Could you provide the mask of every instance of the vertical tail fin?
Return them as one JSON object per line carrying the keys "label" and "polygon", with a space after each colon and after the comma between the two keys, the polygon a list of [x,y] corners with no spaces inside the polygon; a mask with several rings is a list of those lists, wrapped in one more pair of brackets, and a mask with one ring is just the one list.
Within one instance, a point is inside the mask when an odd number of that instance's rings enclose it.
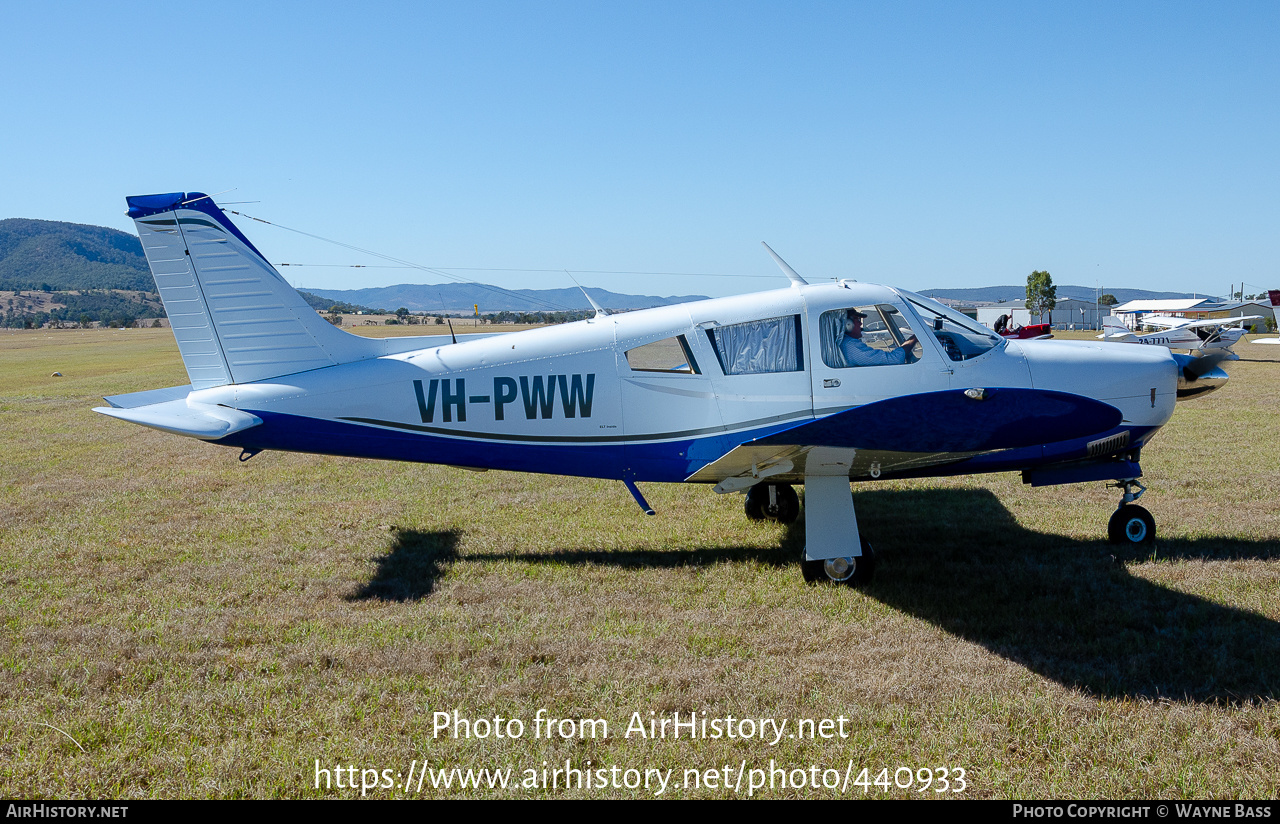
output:
{"label": "vertical tail fin", "polygon": [[194,389],[262,380],[376,356],[380,351],[375,343],[341,331],[320,317],[278,273],[208,197],[200,193],[171,193],[128,197],[129,216],[133,218]]}
{"label": "vertical tail fin", "polygon": [[1125,326],[1118,318],[1113,315],[1109,315],[1104,318],[1103,323],[1103,335],[1098,337],[1104,337],[1108,339],[1119,339],[1129,337],[1134,337],[1132,331]]}

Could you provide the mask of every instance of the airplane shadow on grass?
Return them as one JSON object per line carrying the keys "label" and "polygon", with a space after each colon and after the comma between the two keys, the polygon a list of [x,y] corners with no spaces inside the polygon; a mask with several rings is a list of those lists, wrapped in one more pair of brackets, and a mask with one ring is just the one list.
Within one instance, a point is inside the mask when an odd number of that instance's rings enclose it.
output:
{"label": "airplane shadow on grass", "polygon": [[[861,531],[877,549],[878,571],[865,594],[1063,684],[1095,695],[1234,704],[1280,696],[1280,622],[1166,588],[1130,574],[1122,561],[1148,561],[1151,557],[1115,548],[1104,540],[1084,541],[1024,529],[992,493],[984,490],[859,491],[855,497]],[[721,548],[683,551],[567,551],[544,554],[458,555],[459,532],[400,531],[374,577],[356,597],[413,601],[430,594],[450,563],[469,560],[509,560],[531,563],[607,565],[630,569],[689,567],[749,561],[776,566],[797,566],[804,544],[804,525],[797,522],[784,533],[780,547]],[[1280,559],[1280,543],[1237,540],[1160,540],[1154,553],[1157,558]],[[1099,513],[1099,532],[1104,531],[1106,513]]]}
{"label": "airplane shadow on grass", "polygon": [[430,595],[439,579],[445,574],[448,566],[458,560],[457,546],[462,534],[455,530],[432,532],[396,529],[392,546],[389,552],[378,559],[374,575],[360,590],[350,596],[350,600],[414,601]]}
{"label": "airplane shadow on grass", "polygon": [[[1019,525],[995,495],[983,489],[862,492],[856,497],[861,529],[881,551],[882,565],[868,595],[1064,684],[1103,696],[1237,703],[1272,698],[1280,694],[1280,624],[1266,617],[1172,590],[1131,574],[1121,561],[1147,561],[1152,556],[1119,549],[1102,540],[1084,541],[1030,531]],[[1280,559],[1280,544],[1258,540],[1156,540],[1157,558]],[[1098,513],[1101,533],[1110,512]]]}
{"label": "airplane shadow on grass", "polygon": [[787,546],[794,545],[795,553],[780,554],[776,547],[725,548],[681,551],[635,550],[597,550],[563,551],[540,555],[515,553],[459,555],[457,546],[462,534],[458,531],[423,532],[407,529],[397,530],[390,550],[378,560],[377,571],[367,584],[351,596],[352,600],[412,601],[430,595],[451,564],[461,560],[480,561],[516,561],[530,563],[609,566],[631,569],[673,568],[741,562],[749,560],[772,566],[790,566],[804,547],[801,538],[788,536]]}

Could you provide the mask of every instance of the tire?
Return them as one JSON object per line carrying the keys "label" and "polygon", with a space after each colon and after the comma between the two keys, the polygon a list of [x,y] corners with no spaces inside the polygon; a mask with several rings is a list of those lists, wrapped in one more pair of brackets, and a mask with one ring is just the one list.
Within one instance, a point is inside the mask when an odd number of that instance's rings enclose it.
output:
{"label": "tire", "polygon": [[1154,542],[1156,531],[1154,519],[1145,508],[1132,504],[1123,505],[1111,516],[1108,526],[1108,536],[1111,543],[1120,545],[1137,546],[1147,545]]}
{"label": "tire", "polygon": [[869,584],[873,577],[876,564],[874,550],[864,537],[861,541],[862,555],[857,558],[841,558],[822,561],[810,561],[803,558],[801,563],[803,578],[810,584],[824,583],[837,584],[858,588]]}
{"label": "tire", "polygon": [[[771,520],[783,524],[793,523],[799,517],[800,507],[798,495],[790,484],[775,484],[761,483],[749,488],[744,503],[744,511],[748,519],[757,521],[762,520]],[[775,503],[771,505],[769,499],[769,487],[775,489]]]}

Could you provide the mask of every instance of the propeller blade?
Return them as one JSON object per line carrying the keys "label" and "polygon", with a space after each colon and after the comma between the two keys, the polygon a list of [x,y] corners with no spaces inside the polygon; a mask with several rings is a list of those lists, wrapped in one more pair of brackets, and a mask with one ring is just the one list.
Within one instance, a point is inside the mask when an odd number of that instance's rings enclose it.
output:
{"label": "propeller blade", "polygon": [[1193,381],[1203,376],[1214,369],[1222,362],[1229,359],[1229,354],[1225,351],[1217,351],[1195,358],[1183,369],[1183,373],[1188,381]]}

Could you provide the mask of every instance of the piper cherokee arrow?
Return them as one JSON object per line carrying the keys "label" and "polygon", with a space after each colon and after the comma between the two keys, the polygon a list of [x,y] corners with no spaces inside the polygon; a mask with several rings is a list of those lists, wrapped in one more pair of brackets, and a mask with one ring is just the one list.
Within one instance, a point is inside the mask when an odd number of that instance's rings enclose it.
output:
{"label": "piper cherokee arrow", "polygon": [[171,192],[127,198],[191,384],[110,397],[100,413],[152,428],[240,449],[242,461],[265,449],[621,480],[646,514],[653,514],[637,483],[705,483],[719,493],[744,492],[746,517],[791,522],[801,514],[795,485],[805,485],[804,579],[859,585],[871,580],[875,554],[858,530],[850,481],[1017,471],[1033,486],[1109,480],[1123,495],[1108,527],[1111,541],[1138,544],[1154,539],[1155,522],[1138,500],[1141,449],[1173,414],[1175,401],[1214,389],[1228,378],[1214,359],[1174,354],[1162,347],[1119,346],[1095,341],[1009,341],[934,301],[900,288],[849,281],[811,285],[769,250],[790,281],[788,288],[611,315],[550,327],[456,341],[447,336],[367,339],[336,329],[313,310],[207,195]]}

